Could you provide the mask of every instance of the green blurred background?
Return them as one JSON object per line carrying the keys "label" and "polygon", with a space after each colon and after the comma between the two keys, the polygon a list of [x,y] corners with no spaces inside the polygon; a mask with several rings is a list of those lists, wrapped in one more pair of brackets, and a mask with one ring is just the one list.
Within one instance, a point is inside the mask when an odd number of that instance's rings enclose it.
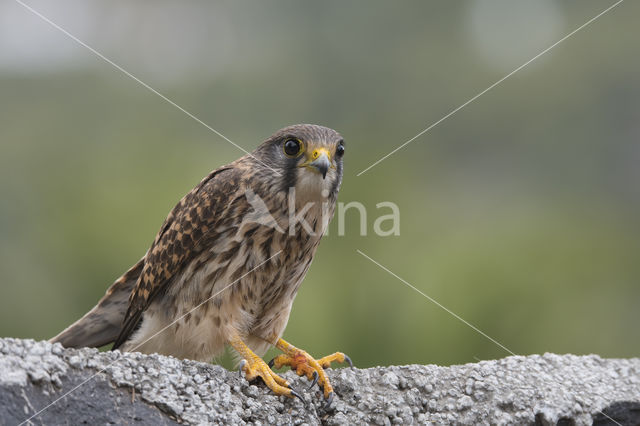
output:
{"label": "green blurred background", "polygon": [[[284,337],[318,356],[342,349],[360,366],[415,363],[454,364],[507,356],[507,352],[357,253],[359,249],[517,354],[552,352],[624,357],[639,356],[640,238],[640,107],[639,2],[625,2],[360,177],[356,174],[614,3],[602,1],[502,1],[465,2],[309,1],[184,3],[51,1],[29,1],[33,7],[242,146],[250,150],[279,127],[300,122],[318,123],[338,129],[347,140],[346,168],[340,201],[359,201],[368,208],[368,236],[360,236],[356,211],[347,213],[346,236],[339,236],[334,221],[298,296]],[[211,170],[239,157],[243,153],[11,0],[0,3],[0,336],[48,339],[90,309],[110,283],[143,255],[166,215],[179,198]],[[380,238],[371,232],[374,219],[389,210],[375,210],[378,202],[395,201],[401,210],[401,236]]]}

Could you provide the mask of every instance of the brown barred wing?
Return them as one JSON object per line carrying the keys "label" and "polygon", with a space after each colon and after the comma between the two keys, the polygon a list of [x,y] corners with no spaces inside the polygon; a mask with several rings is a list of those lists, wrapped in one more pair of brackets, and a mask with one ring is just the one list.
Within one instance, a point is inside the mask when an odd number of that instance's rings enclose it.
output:
{"label": "brown barred wing", "polygon": [[228,166],[216,170],[211,173],[176,205],[167,218],[146,256],[143,270],[129,299],[129,306],[119,335],[111,349],[117,349],[129,338],[139,325],[142,315],[154,298],[165,291],[174,276],[203,250],[216,237],[214,227],[224,214],[226,207],[239,189],[240,171],[236,168]]}

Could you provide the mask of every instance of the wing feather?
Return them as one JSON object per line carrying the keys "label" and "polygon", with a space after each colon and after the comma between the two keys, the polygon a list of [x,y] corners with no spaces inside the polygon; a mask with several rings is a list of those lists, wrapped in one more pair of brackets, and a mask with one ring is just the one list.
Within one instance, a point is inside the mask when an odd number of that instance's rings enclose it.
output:
{"label": "wing feather", "polygon": [[176,274],[203,250],[203,237],[207,237],[206,241],[210,241],[216,223],[226,207],[227,201],[234,198],[229,194],[237,191],[240,174],[238,169],[230,165],[213,171],[205,178],[174,207],[163,224],[144,260],[144,268],[129,299],[129,304],[120,333],[115,341],[112,349],[117,349],[128,339],[138,326],[145,311],[155,296],[163,292]]}

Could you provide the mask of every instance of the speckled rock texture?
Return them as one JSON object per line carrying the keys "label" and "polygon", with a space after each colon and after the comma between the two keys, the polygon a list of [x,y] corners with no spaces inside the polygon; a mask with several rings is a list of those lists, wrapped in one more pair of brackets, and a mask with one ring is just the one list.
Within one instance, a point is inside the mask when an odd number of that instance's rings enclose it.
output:
{"label": "speckled rock texture", "polygon": [[309,391],[307,381],[290,372],[283,373],[302,393],[306,401],[306,407],[298,400],[275,396],[262,384],[249,384],[236,372],[230,372],[218,366],[157,355],[65,349],[57,344],[16,339],[0,339],[0,424],[21,424],[177,424],[445,424],[628,425],[640,425],[640,359],[603,359],[597,356],[545,355],[521,356],[456,366],[414,365],[360,369],[346,368],[328,371],[338,395],[331,408],[325,409],[317,386]]}

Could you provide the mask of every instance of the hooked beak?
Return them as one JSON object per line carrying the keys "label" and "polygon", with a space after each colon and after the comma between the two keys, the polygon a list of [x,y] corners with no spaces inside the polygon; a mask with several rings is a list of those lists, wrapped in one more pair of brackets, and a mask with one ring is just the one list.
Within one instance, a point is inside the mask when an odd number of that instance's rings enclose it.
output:
{"label": "hooked beak", "polygon": [[305,167],[318,173],[322,174],[324,180],[328,171],[332,166],[330,153],[327,149],[323,148],[319,148],[313,150],[307,157],[306,161],[299,166],[301,167]]}

